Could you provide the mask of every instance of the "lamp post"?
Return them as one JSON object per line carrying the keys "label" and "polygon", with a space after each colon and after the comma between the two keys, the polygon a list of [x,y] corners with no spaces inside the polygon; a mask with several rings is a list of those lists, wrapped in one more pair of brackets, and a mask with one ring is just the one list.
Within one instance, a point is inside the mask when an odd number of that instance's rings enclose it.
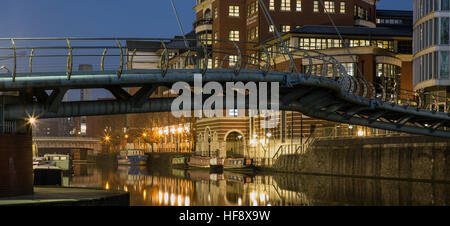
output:
{"label": "lamp post", "polygon": [[272,135],[270,132],[266,134],[268,142],[267,141],[268,145],[268,149],[267,153],[268,153],[267,155],[268,161],[271,161],[269,157],[270,155],[270,147],[271,141],[270,143],[271,139],[270,139]]}

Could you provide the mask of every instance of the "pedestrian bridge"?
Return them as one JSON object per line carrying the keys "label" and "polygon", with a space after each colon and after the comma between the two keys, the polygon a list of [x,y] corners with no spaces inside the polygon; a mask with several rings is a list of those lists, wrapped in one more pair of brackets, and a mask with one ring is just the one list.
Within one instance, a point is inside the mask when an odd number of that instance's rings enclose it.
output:
{"label": "pedestrian bridge", "polygon": [[[42,39],[24,38],[22,39],[0,39],[0,91],[4,97],[2,101],[3,128],[14,129],[14,122],[33,115],[43,118],[154,112],[163,112],[170,111],[173,97],[161,98],[149,98],[160,86],[171,87],[174,83],[182,81],[193,85],[195,74],[202,74],[202,83],[213,82],[280,82],[280,110],[298,111],[311,117],[325,120],[408,133],[450,138],[450,130],[449,99],[424,93],[398,89],[392,90],[384,84],[369,83],[362,75],[350,76],[339,61],[318,51],[289,48],[294,61],[290,61],[285,51],[270,49],[253,43],[213,40],[144,39],[140,38],[119,39],[113,38],[52,38]],[[107,90],[114,96],[115,100],[63,101],[64,95],[71,89],[90,89],[99,88]],[[159,43],[159,47],[131,46],[131,42]],[[320,73],[313,74],[311,69],[314,64],[324,64]],[[152,69],[136,69],[138,64],[157,65]],[[123,88],[140,87],[139,91],[132,95]],[[91,64],[93,68],[76,70],[76,65]],[[276,60],[283,57],[287,60],[283,64]],[[296,60],[302,60],[302,65],[295,65]],[[247,102],[246,108],[250,108]]]}
{"label": "pedestrian bridge", "polygon": [[77,149],[92,150],[96,153],[99,153],[102,149],[102,140],[97,138],[77,137],[33,137],[33,142],[37,147],[39,149]]}

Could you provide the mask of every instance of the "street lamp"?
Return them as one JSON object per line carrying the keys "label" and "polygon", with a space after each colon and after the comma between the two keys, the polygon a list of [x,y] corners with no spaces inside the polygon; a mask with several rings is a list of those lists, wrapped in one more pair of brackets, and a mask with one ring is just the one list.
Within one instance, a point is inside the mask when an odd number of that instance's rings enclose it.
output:
{"label": "street lamp", "polygon": [[364,136],[364,131],[362,130],[360,130],[357,132],[358,136]]}
{"label": "street lamp", "polygon": [[272,136],[272,135],[269,131],[266,135],[268,139],[268,152],[267,150],[268,156],[267,155],[268,159],[270,155],[270,143],[271,145],[270,139]]}
{"label": "street lamp", "polygon": [[35,117],[31,116],[27,119],[29,124],[34,126],[36,124],[37,120]]}

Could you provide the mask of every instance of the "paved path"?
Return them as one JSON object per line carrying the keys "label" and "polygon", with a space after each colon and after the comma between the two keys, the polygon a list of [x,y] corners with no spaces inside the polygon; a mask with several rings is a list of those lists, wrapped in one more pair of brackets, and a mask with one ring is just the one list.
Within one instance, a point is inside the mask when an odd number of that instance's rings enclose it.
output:
{"label": "paved path", "polygon": [[129,200],[127,192],[113,191],[109,191],[96,189],[74,188],[64,188],[42,187],[35,187],[33,195],[18,196],[16,197],[0,198],[0,206],[5,205],[80,205],[105,205],[103,204],[119,205],[114,201],[110,200],[118,199],[122,200],[127,199]]}

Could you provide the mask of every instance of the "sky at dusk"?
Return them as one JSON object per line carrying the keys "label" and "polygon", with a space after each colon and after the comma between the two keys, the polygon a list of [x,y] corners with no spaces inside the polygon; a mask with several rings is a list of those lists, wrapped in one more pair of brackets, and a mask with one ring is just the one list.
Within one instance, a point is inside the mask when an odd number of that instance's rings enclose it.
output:
{"label": "sky at dusk", "polygon": [[[68,36],[87,37],[168,37],[180,34],[169,0],[47,0],[1,0],[2,13],[0,15],[0,37],[64,37]],[[186,33],[192,29],[192,24],[196,15],[192,9],[195,4],[195,0],[175,0]],[[412,0],[381,0],[378,4],[379,9],[391,9],[412,10]]]}

